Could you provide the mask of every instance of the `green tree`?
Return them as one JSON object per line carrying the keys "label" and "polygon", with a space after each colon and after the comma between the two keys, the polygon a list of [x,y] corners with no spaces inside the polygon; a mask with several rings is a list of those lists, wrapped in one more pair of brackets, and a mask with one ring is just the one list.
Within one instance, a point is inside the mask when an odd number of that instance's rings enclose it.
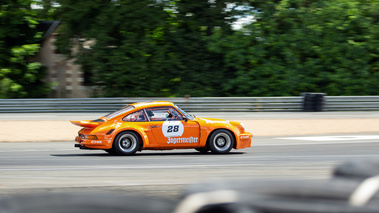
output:
{"label": "green tree", "polygon": [[[159,89],[164,82],[166,74],[166,68],[169,63],[167,57],[165,49],[165,44],[163,35],[166,29],[165,16],[167,15],[160,4],[155,4],[154,1],[147,0],[135,1],[129,0],[123,1],[89,0],[85,1],[63,0],[58,2],[62,5],[57,11],[58,15],[62,21],[61,32],[57,43],[60,50],[66,54],[77,59],[77,63],[81,64],[86,75],[91,77],[88,83],[95,86],[102,91],[98,94],[108,96],[153,96],[159,94]],[[93,41],[91,47],[86,49],[82,48],[80,52],[76,55],[71,55],[71,50],[73,38],[81,41],[80,46],[84,47],[86,42]]]}
{"label": "green tree", "polygon": [[231,24],[235,19],[235,15],[239,12],[233,9],[227,10],[228,5],[233,1],[226,1],[220,0],[216,1],[200,0],[196,1],[186,0],[176,1],[176,10],[175,17],[178,23],[177,27],[170,34],[169,41],[170,52],[174,52],[177,64],[172,68],[175,69],[177,78],[180,79],[180,83],[174,87],[178,96],[186,95],[197,96],[225,96],[224,89],[227,79],[233,78],[233,73],[224,67],[224,52],[212,52],[207,48],[208,38],[218,31],[223,37],[233,33]]}
{"label": "green tree", "polygon": [[241,31],[227,37],[216,34],[208,45],[211,50],[217,53],[224,52],[227,69],[235,70],[236,77],[229,80],[225,88],[230,95],[269,96],[298,95],[302,92],[324,92],[330,95],[379,95],[378,76],[378,53],[379,49],[378,42],[378,7],[379,1],[359,0],[330,0],[326,1],[312,0],[283,0],[279,1],[254,2],[250,5],[256,8],[252,14],[256,21],[246,27]]}
{"label": "green tree", "polygon": [[[225,34],[232,34],[230,22],[234,19],[232,15],[234,10],[226,10],[228,1],[210,1],[206,0],[192,1],[184,0],[160,1],[146,0],[136,1],[130,0],[112,1],[104,0],[88,1],[60,0],[61,7],[57,9],[57,15],[62,22],[60,35],[57,43],[60,50],[70,56],[73,43],[73,37],[83,42],[90,41],[95,41],[91,49],[83,50],[79,54],[71,56],[76,58],[78,63],[82,65],[84,72],[91,77],[90,84],[95,85],[102,91],[101,95],[112,96],[215,96],[224,95],[222,88],[226,79],[232,76],[223,66],[223,54],[219,54],[209,51],[207,47],[207,40],[217,29]],[[229,17],[229,23],[224,20]]]}
{"label": "green tree", "polygon": [[38,97],[44,97],[48,91],[48,87],[41,81],[44,75],[44,70],[40,63],[36,62],[31,62],[32,57],[35,56],[39,49],[39,45],[38,42],[41,37],[41,34],[37,32],[36,27],[38,23],[36,20],[36,14],[31,8],[32,0],[19,0],[15,1],[11,0],[5,0],[0,2],[0,98],[15,98]]}

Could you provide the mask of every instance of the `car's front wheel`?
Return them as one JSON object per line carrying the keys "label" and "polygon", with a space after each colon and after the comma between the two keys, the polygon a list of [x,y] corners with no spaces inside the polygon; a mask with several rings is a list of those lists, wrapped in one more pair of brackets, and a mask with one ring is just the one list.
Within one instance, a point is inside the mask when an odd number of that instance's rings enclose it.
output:
{"label": "car's front wheel", "polygon": [[105,151],[110,154],[113,155],[113,154],[117,154],[114,149],[106,149],[103,151]]}
{"label": "car's front wheel", "polygon": [[199,148],[195,148],[195,150],[201,152],[199,153],[203,153],[203,154],[208,152],[209,150],[209,148],[207,147],[201,147]]}
{"label": "car's front wheel", "polygon": [[222,129],[218,130],[217,130],[211,134],[208,144],[210,149],[213,152],[211,153],[222,154],[227,153],[233,148],[234,144],[234,138],[230,132],[226,130]]}
{"label": "car's front wheel", "polygon": [[114,148],[118,155],[132,155],[136,153],[139,150],[140,146],[140,140],[137,134],[133,132],[129,131],[125,132],[123,132],[117,135],[116,139],[114,141]]}

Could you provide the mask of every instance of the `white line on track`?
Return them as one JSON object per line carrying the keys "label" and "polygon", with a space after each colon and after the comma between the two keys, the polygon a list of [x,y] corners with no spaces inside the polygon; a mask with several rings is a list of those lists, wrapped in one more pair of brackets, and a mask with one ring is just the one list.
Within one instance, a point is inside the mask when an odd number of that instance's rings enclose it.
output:
{"label": "white line on track", "polygon": [[278,138],[276,139],[294,140],[313,141],[321,141],[319,142],[326,141],[343,141],[362,140],[375,140],[379,139],[379,135],[344,135],[340,136],[315,136],[297,137],[286,137]]}
{"label": "white line on track", "polygon": [[374,143],[379,143],[379,135],[371,135],[367,136],[326,136],[304,137],[288,137],[274,138],[277,139],[283,140],[283,142],[271,142],[265,143],[261,142],[257,143],[252,142],[252,146],[286,146],[309,145],[326,145],[347,144],[351,144]]}
{"label": "white line on track", "polygon": [[[360,155],[355,154],[351,155],[320,155],[308,156],[310,155],[304,156],[248,156],[244,158],[245,160],[248,159],[256,159],[271,160],[275,159],[275,160],[283,158],[287,160],[294,159],[306,159],[310,160],[315,159],[319,159],[320,157],[325,158],[338,158],[336,159],[344,158],[342,159],[349,158],[362,158],[375,157],[379,157],[379,154],[372,155],[364,154]],[[255,165],[258,163],[261,164],[261,162],[255,162],[257,163],[246,164],[244,165]]]}

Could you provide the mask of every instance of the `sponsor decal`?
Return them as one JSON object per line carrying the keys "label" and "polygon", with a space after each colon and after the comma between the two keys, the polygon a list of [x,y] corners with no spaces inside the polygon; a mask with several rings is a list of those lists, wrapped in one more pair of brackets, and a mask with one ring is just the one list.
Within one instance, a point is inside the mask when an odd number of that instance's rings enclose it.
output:
{"label": "sponsor decal", "polygon": [[91,141],[91,144],[101,144],[103,142],[101,141]]}
{"label": "sponsor decal", "polygon": [[224,124],[229,124],[229,121],[222,121],[214,120],[216,121],[212,120],[202,119],[208,124],[213,124],[217,123]]}
{"label": "sponsor decal", "polygon": [[176,138],[168,137],[167,144],[171,144],[186,143],[197,143],[198,141],[198,137],[191,137],[193,136],[186,138]]}
{"label": "sponsor decal", "polygon": [[177,121],[165,121],[162,126],[162,132],[165,137],[178,137],[182,136],[182,135],[184,131],[184,127],[182,123],[183,122]]}
{"label": "sponsor decal", "polygon": [[244,135],[240,136],[240,139],[248,139],[250,137],[248,136],[242,136]]}

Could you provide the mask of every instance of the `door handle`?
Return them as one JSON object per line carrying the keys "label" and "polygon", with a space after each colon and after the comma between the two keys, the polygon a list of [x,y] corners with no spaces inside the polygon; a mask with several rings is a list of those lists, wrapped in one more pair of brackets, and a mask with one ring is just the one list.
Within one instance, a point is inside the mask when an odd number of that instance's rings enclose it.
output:
{"label": "door handle", "polygon": [[160,127],[160,125],[152,125],[151,128],[156,128]]}

